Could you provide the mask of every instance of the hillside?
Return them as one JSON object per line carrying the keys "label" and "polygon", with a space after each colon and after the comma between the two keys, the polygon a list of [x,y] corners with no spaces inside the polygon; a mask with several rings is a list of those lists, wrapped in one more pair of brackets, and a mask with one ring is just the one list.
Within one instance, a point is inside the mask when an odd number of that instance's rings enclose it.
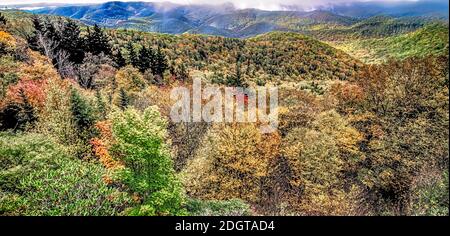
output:
{"label": "hillside", "polygon": [[342,27],[322,28],[312,28],[304,30],[303,33],[310,35],[321,40],[334,42],[351,41],[361,39],[366,39],[381,38],[393,36],[411,32],[423,27],[424,25],[436,22],[442,23],[443,21],[434,20],[429,18],[413,17],[395,18],[381,15],[360,20],[351,25]]}
{"label": "hillside", "polygon": [[335,79],[346,80],[354,77],[360,63],[345,53],[310,37],[295,33],[279,32],[273,32],[247,39],[232,39],[220,37],[185,34],[181,36],[142,33],[134,31],[112,30],[115,45],[122,50],[122,55],[128,55],[129,51],[125,47],[131,38],[135,42],[134,47],[150,46],[155,48],[159,45],[166,54],[170,61],[175,61],[193,69],[206,71],[217,72],[218,80],[222,80],[228,75],[236,73],[236,66],[239,65],[243,77],[253,82],[259,81],[270,82],[313,80],[322,80]]}
{"label": "hillside", "polygon": [[[399,215],[449,216],[449,84],[448,25],[417,17],[400,19],[380,16],[356,20],[321,11],[307,13],[285,12],[287,18],[279,17],[281,13],[256,10],[236,10],[232,15],[223,18],[208,6],[199,7],[195,13],[172,11],[179,6],[164,5],[175,16],[148,26],[171,32],[167,34],[89,25],[85,19],[75,20],[62,16],[28,13],[20,11],[0,11],[0,216],[332,216],[382,216]],[[140,11],[139,3],[128,9],[124,3],[110,3],[98,11],[105,15],[117,10],[115,24],[128,17],[128,11],[150,21],[165,18],[157,13]],[[227,37],[173,32],[187,30],[192,22],[198,25],[208,21],[204,29],[212,32],[233,34],[238,32],[247,38]],[[90,19],[106,23],[115,17],[96,18],[95,11],[87,11]],[[201,108],[201,120],[195,120],[196,106]],[[288,27],[308,28],[290,33]],[[201,79],[201,91],[197,90],[197,78]],[[84,13],[80,7],[73,14]],[[173,19],[175,25],[164,25]]]}
{"label": "hillside", "polygon": [[399,59],[404,59],[410,57],[424,57],[430,55],[444,55],[448,53],[449,37],[449,30],[448,25],[442,24],[430,24],[413,32],[396,36],[375,39],[371,39],[350,41],[341,44],[337,44],[336,47],[365,62],[370,63],[376,63],[385,62],[388,58]]}

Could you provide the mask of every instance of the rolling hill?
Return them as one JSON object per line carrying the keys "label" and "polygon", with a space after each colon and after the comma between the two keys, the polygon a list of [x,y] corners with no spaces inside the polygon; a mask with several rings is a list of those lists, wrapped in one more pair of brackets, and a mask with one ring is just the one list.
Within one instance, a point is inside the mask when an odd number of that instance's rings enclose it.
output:
{"label": "rolling hill", "polygon": [[238,59],[242,76],[253,82],[271,82],[313,80],[343,80],[354,78],[361,63],[347,54],[311,37],[296,33],[288,32],[272,32],[245,39],[226,38],[218,36],[210,36],[190,34],[177,35],[149,33],[129,30],[110,30],[115,48],[121,48],[121,53],[128,56],[129,52],[126,46],[130,40],[134,42],[133,46],[138,49],[143,46],[149,46],[155,48],[160,46],[169,60],[175,62],[177,67],[182,64],[191,69],[208,72],[220,72],[212,76],[219,82],[228,76],[236,73],[236,64]]}

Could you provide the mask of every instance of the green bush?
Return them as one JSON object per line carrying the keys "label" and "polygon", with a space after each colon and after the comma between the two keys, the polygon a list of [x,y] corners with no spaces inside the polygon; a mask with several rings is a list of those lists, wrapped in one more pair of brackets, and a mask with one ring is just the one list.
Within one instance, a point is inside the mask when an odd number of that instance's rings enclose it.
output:
{"label": "green bush", "polygon": [[133,209],[128,213],[131,215],[180,215],[184,214],[182,207],[184,201],[182,191],[181,185],[175,174],[172,161],[169,150],[165,143],[166,131],[166,122],[161,116],[155,107],[151,107],[141,113],[131,107],[123,111],[118,111],[112,114],[112,128],[114,140],[116,141],[112,149],[113,155],[123,161],[125,165],[124,170],[120,174],[122,182],[129,188],[130,192],[137,194],[143,205]]}
{"label": "green bush", "polygon": [[130,201],[126,194],[106,185],[102,178],[105,173],[105,169],[96,163],[85,162],[69,156],[58,146],[53,142],[40,135],[35,134],[15,135],[0,133],[0,215],[44,215],[48,216],[63,215],[119,215],[127,206]]}

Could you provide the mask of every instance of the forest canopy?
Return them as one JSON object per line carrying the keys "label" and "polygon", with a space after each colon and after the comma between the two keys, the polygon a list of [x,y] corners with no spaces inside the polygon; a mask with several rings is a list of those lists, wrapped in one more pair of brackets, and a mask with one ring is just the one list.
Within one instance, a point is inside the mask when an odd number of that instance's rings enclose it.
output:
{"label": "forest canopy", "polygon": [[[303,34],[295,32],[272,32],[244,39],[192,34],[175,35],[152,33],[123,29],[106,29],[96,25],[90,26],[68,18],[0,10],[0,215],[130,215],[134,216],[201,215],[448,215],[449,115],[448,24],[440,22],[418,24],[381,18],[376,18],[344,28],[325,29]],[[193,77],[201,79],[203,83],[221,88],[235,86],[239,87],[276,86],[279,90],[279,126],[276,132],[267,134],[261,133],[256,123],[173,122],[170,118],[172,88],[182,86],[191,89]],[[361,49],[370,52],[362,56]]]}

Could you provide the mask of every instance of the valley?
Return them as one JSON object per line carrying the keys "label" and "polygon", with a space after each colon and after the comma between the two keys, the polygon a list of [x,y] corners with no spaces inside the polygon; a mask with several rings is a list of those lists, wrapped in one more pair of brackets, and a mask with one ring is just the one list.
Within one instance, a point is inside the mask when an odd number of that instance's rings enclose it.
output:
{"label": "valley", "polygon": [[[138,2],[109,2],[98,4],[50,5],[28,5],[20,7],[41,6],[33,10],[8,9],[0,10],[0,215],[90,216],[321,216],[448,215],[449,112],[448,71],[449,53],[448,19],[439,0],[428,4],[418,1],[385,7],[379,2],[359,2],[308,11],[285,5],[282,10],[242,9],[230,4],[215,5]],[[195,90],[194,79],[221,91],[226,88],[277,88],[277,130],[269,133],[260,132],[261,119],[254,122],[176,122],[170,117],[174,106],[173,90],[181,88],[193,94]],[[183,229],[206,231],[208,226],[183,221],[176,226]],[[235,98],[247,106],[250,100],[248,92],[236,92]],[[200,106],[211,101],[200,96]]]}

